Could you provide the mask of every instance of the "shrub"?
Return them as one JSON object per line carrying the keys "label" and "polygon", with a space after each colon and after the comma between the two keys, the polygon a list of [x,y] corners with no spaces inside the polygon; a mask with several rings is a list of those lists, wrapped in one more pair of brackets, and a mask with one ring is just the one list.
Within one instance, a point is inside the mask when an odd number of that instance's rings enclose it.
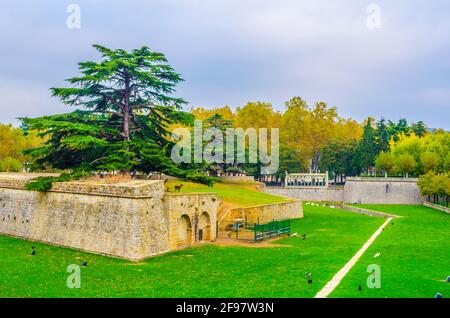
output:
{"label": "shrub", "polygon": [[19,172],[21,171],[23,166],[21,162],[18,160],[14,158],[10,157],[6,157],[6,158],[0,161],[0,171],[5,172]]}

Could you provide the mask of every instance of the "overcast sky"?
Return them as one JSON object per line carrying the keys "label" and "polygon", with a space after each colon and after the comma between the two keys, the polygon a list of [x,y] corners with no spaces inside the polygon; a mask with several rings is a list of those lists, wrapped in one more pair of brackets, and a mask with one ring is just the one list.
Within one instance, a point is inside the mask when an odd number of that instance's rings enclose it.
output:
{"label": "overcast sky", "polygon": [[[15,117],[40,115],[67,112],[71,109],[50,96],[49,87],[65,86],[64,79],[77,75],[77,61],[94,60],[99,57],[90,44],[97,43],[113,48],[131,49],[146,45],[167,55],[170,64],[186,79],[179,87],[177,94],[190,102],[190,106],[213,107],[227,105],[233,107],[242,106],[249,101],[270,101],[276,109],[282,110],[285,102],[293,96],[301,96],[311,104],[320,100],[338,108],[340,115],[361,120],[368,116],[383,117],[395,120],[404,117],[411,121],[424,120],[430,127],[450,129],[450,0],[394,0],[384,1],[344,0],[312,1],[290,0],[208,0],[84,1],[17,0],[2,1],[0,13],[0,122],[16,122]],[[67,28],[68,4],[78,4],[81,9],[81,28]],[[377,4],[381,10],[381,28],[369,28],[366,20],[374,14],[367,11],[369,4]]]}

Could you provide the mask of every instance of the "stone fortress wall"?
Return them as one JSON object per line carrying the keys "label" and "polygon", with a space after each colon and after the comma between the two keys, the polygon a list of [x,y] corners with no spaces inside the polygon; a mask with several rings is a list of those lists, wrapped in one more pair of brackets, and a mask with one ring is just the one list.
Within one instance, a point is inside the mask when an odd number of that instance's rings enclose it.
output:
{"label": "stone fortress wall", "polygon": [[196,194],[180,196],[164,194],[164,181],[130,181],[123,183],[108,184],[82,181],[55,183],[50,191],[44,193],[24,190],[23,186],[30,178],[20,176],[13,178],[2,175],[0,179],[0,233],[33,240],[109,255],[135,260],[141,259],[193,244],[201,239],[206,240],[215,240],[215,234],[211,224],[215,224],[216,211],[220,202],[215,194],[200,195]]}
{"label": "stone fortress wall", "polygon": [[344,188],[331,188],[285,187],[266,187],[265,192],[272,194],[285,196],[306,201],[326,201],[350,203],[371,204],[421,204],[423,200],[417,183],[417,179],[393,178],[347,178]]}
{"label": "stone fortress wall", "polygon": [[[76,249],[133,260],[138,260],[203,242],[216,241],[216,229],[217,213],[220,209],[221,201],[215,193],[164,193],[164,181],[156,180],[136,180],[120,183],[107,183],[103,181],[78,181],[55,183],[49,192],[26,191],[23,186],[36,175],[0,174],[0,233],[13,236]],[[262,219],[283,219],[293,217],[301,217],[301,203],[291,204],[281,203],[279,207],[259,207],[254,214]]]}

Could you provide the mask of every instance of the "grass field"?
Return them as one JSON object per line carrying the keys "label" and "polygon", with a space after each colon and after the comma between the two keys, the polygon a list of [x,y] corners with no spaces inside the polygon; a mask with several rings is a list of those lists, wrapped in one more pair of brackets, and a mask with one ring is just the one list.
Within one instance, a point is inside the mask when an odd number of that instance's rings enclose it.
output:
{"label": "grass field", "polygon": [[[207,245],[175,252],[149,259],[140,263],[135,263],[7,237],[0,235],[0,297],[313,297],[321,288],[347,261],[382,223],[383,219],[364,216],[323,207],[305,205],[305,219],[292,221],[293,232],[308,234],[306,240],[296,237],[283,238],[270,248],[262,247],[256,248]],[[65,271],[69,264],[79,264],[84,260],[88,262],[88,266],[81,269],[81,289],[69,289],[66,285],[66,280],[69,274]],[[310,286],[304,277],[304,272],[312,272],[313,282]],[[30,256],[31,246],[35,246],[37,251],[36,256]]]}
{"label": "grass field", "polygon": [[[305,219],[292,221],[293,232],[308,234],[306,240],[290,236],[274,242],[273,247],[251,247],[206,245],[175,252],[137,263],[6,237],[0,235],[0,297],[256,297],[313,297],[355,253],[372,234],[386,220],[324,207],[305,205]],[[450,274],[450,250],[448,230],[450,223],[450,215],[421,206],[381,205],[365,205],[370,209],[397,214],[404,217],[392,221],[335,290],[330,297],[433,297],[437,291],[446,297],[450,297],[450,285],[443,280]],[[66,286],[67,266],[71,264],[79,264],[84,260],[88,262],[88,267],[81,267],[81,289],[70,289]],[[381,268],[381,289],[367,289],[366,282],[368,275],[366,269],[369,264],[378,264]],[[304,276],[304,272],[312,272],[313,282],[310,286]],[[31,246],[36,246],[36,256],[30,256]],[[380,257],[372,258],[379,251]],[[364,287],[359,292],[358,286]]]}
{"label": "grass field", "polygon": [[169,180],[166,185],[171,192],[175,192],[174,187],[176,185],[184,184],[180,192],[184,193],[193,192],[214,192],[226,202],[239,206],[245,207],[254,205],[258,205],[275,203],[289,201],[288,198],[272,195],[256,190],[256,184],[248,183],[215,183],[213,187],[208,187],[208,186],[196,183],[173,180]]}
{"label": "grass field", "polygon": [[[403,217],[392,221],[344,279],[331,296],[336,297],[420,297],[430,298],[434,296],[436,292],[440,292],[445,298],[450,298],[450,284],[444,281],[450,274],[450,215],[436,210],[421,206],[383,205],[358,205],[373,210],[396,214]],[[369,264],[379,264],[381,271],[381,289],[366,289],[366,281],[369,274],[366,270]],[[363,290],[359,292],[355,286],[363,285]],[[377,252],[381,253],[379,257],[373,258]]]}

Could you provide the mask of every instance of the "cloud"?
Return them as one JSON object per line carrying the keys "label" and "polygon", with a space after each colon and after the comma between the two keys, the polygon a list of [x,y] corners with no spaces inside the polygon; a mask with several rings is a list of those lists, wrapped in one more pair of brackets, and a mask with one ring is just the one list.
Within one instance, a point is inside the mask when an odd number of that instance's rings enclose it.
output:
{"label": "cloud", "polygon": [[[450,111],[445,93],[435,91],[449,86],[450,20],[450,3],[443,1],[370,1],[348,0],[341,1],[257,0],[222,0],[96,1],[77,1],[81,8],[82,26],[80,30],[68,30],[65,25],[67,2],[41,1],[39,6],[31,6],[25,1],[6,2],[0,14],[0,35],[2,60],[8,62],[0,65],[1,91],[17,112],[36,115],[65,108],[54,106],[58,103],[49,97],[48,87],[63,85],[62,80],[77,74],[77,61],[97,58],[96,52],[89,46],[93,43],[129,49],[143,45],[147,45],[166,54],[170,62],[185,78],[177,93],[195,105],[210,107],[225,105],[240,106],[251,100],[271,101],[277,109],[282,109],[284,102],[294,95],[302,96],[312,103],[320,99],[337,106],[342,114],[361,120],[369,115],[383,116],[389,118],[407,117],[413,120],[427,118],[430,125],[450,128],[448,123],[441,118],[450,118]],[[366,28],[367,5],[373,2],[380,4],[383,28],[374,30]],[[14,111],[3,102],[0,120],[9,122]],[[429,116],[433,110],[439,110],[441,116]]]}

